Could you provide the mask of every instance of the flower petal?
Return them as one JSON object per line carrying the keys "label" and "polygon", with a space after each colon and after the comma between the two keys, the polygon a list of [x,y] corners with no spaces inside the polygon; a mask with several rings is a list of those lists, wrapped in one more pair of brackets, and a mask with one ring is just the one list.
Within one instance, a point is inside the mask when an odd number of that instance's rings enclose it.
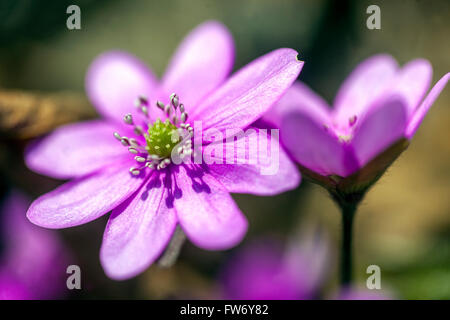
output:
{"label": "flower petal", "polygon": [[253,122],[268,110],[282,95],[291,85],[301,71],[304,62],[297,60],[297,51],[290,49],[278,49],[263,56],[250,63],[235,74],[229,80],[213,93],[197,107],[191,115],[191,119],[203,121],[203,126],[205,129],[212,128],[219,130],[226,130],[232,135],[234,131],[245,127]]}
{"label": "flower petal", "polygon": [[101,216],[116,207],[131,195],[142,183],[142,178],[133,176],[129,173],[128,166],[122,161],[119,165],[107,167],[107,168],[94,174],[77,179],[64,184],[56,189],[40,197],[33,202],[27,212],[28,219],[35,224],[43,227],[56,229],[77,226],[91,221]]}
{"label": "flower petal", "polygon": [[160,180],[160,175],[156,173],[152,175],[151,180],[125,202],[113,210],[105,230],[100,254],[102,266],[109,277],[117,280],[121,280],[133,277],[145,270],[157,259],[168,243],[176,227],[176,215],[174,210],[168,208],[165,200],[167,193]]}
{"label": "flower petal", "polygon": [[157,80],[148,67],[137,58],[127,53],[119,51],[111,51],[103,54],[96,58],[89,68],[86,78],[86,91],[92,103],[103,116],[120,121],[122,121],[123,116],[136,110],[134,103],[140,95],[144,95],[151,99],[156,93],[157,87]]}
{"label": "flower petal", "polygon": [[339,123],[347,123],[348,119],[356,115],[358,118],[371,106],[373,101],[383,92],[388,88],[396,74],[398,66],[395,60],[390,55],[380,54],[367,59],[360,64],[356,68],[345,81],[340,88],[336,96],[334,103],[334,114],[335,120]]}
{"label": "flower petal", "polygon": [[300,183],[301,177],[296,167],[289,158],[279,144],[279,137],[277,129],[272,129],[270,134],[264,129],[250,128],[254,132],[246,131],[247,137],[242,136],[238,141],[230,140],[224,143],[224,151],[222,159],[213,159],[213,157],[207,160],[219,160],[207,167],[211,173],[229,192],[236,193],[247,193],[261,195],[275,195],[297,187]]}
{"label": "flower petal", "polygon": [[293,111],[298,111],[307,113],[319,123],[327,124],[329,121],[331,109],[325,101],[305,84],[301,82],[295,82],[287,91],[285,95],[273,106],[269,110],[262,118],[266,122],[276,127],[280,127],[283,116]]}
{"label": "flower petal", "polygon": [[430,91],[420,106],[416,110],[409,122],[408,126],[406,130],[406,138],[411,139],[414,135],[428,111],[440,94],[448,82],[450,77],[450,73],[447,73],[438,81]]}
{"label": "flower petal", "polygon": [[362,120],[360,125],[355,130],[353,139],[351,145],[354,151],[360,165],[362,167],[381,152],[403,136],[407,123],[407,103],[399,97],[394,96],[377,104]]}
{"label": "flower petal", "polygon": [[389,90],[389,94],[401,96],[407,104],[409,116],[417,108],[429,88],[432,76],[432,68],[430,63],[424,59],[416,59],[406,64],[399,72],[395,78],[392,89]]}
{"label": "flower petal", "polygon": [[230,195],[220,183],[209,174],[199,169],[194,169],[193,167],[179,166],[176,175],[176,182],[181,192],[181,196],[176,199],[174,203],[178,219],[183,230],[191,241],[198,246],[205,249],[214,250],[227,249],[235,245],[241,241],[246,232],[248,224],[246,219],[241,212]]}
{"label": "flower petal", "polygon": [[163,90],[169,93],[175,92],[180,96],[181,100],[187,108],[196,106],[200,100],[224,81],[229,74],[233,66],[234,58],[234,46],[232,37],[226,27],[218,22],[211,21],[201,24],[196,28],[186,37],[177,50],[163,78],[162,84]]}
{"label": "flower petal", "polygon": [[66,125],[57,129],[44,138],[33,142],[27,149],[25,155],[25,160],[28,167],[34,171],[42,174],[56,178],[65,179],[85,175],[101,168],[123,156],[125,151],[121,145],[113,136],[116,127],[104,121],[96,120]]}
{"label": "flower petal", "polygon": [[344,177],[349,175],[354,172],[359,168],[352,152],[346,145],[340,143],[335,135],[321,123],[317,123],[308,113],[293,112],[286,115],[283,119],[281,126],[281,139],[284,145],[293,158],[303,166],[313,171],[322,175],[338,175]]}

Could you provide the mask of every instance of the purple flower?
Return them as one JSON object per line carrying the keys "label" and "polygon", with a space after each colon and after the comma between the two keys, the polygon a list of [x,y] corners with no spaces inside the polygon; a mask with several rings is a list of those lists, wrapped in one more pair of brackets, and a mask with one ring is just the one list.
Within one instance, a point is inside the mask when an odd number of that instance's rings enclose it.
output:
{"label": "purple flower", "polygon": [[[181,44],[160,83],[142,62],[125,52],[111,52],[103,54],[93,62],[87,74],[86,85],[89,98],[105,119],[69,125],[58,129],[43,140],[33,144],[26,153],[26,163],[32,170],[57,178],[73,178],[73,180],[34,201],[27,214],[32,223],[49,228],[62,228],[76,226],[93,220],[112,210],[104,235],[100,256],[101,262],[107,275],[115,279],[125,279],[137,275],[154,262],[166,247],[178,224],[193,243],[204,249],[226,249],[238,243],[243,237],[247,228],[247,221],[228,193],[232,192],[273,195],[295,187],[300,183],[300,176],[286,155],[280,150],[278,175],[263,175],[259,173],[263,162],[201,165],[172,163],[170,155],[174,152],[189,158],[192,152],[192,137],[194,122],[200,121],[205,132],[214,129],[233,133],[247,127],[276,102],[297,77],[303,65],[297,58],[297,52],[291,49],[279,49],[260,57],[227,79],[233,63],[234,51],[232,39],[226,28],[217,22],[207,22],[196,28]],[[261,151],[254,144],[246,146],[246,152],[262,158]],[[259,139],[272,144],[276,142],[267,135],[259,135]],[[185,136],[175,136],[181,130]],[[178,149],[179,142],[185,143]],[[206,143],[200,149],[205,150]]]}
{"label": "purple flower", "polygon": [[25,213],[30,202],[21,194],[14,192],[4,201],[1,210],[0,233],[4,244],[0,259],[0,299],[16,300],[31,299],[49,299],[62,297],[66,285],[65,273],[68,259],[68,255],[59,238],[52,231],[44,230],[33,225],[25,218]]}
{"label": "purple flower", "polygon": [[336,188],[341,192],[352,192],[369,187],[407,146],[421,123],[425,115],[447,83],[450,73],[445,74],[427,94],[432,76],[432,68],[429,62],[423,59],[413,60],[400,69],[393,57],[386,55],[376,55],[361,63],[344,82],[335,98],[333,109],[329,108],[326,102],[305,85],[301,83],[295,83],[277,105],[270,110],[263,119],[272,125],[280,127],[281,140],[294,159],[301,165],[304,174],[330,189]]}
{"label": "purple flower", "polygon": [[319,288],[323,281],[326,269],[326,260],[328,260],[328,248],[323,241],[300,245],[292,245],[287,250],[277,241],[265,239],[248,245],[234,256],[225,268],[221,280],[224,291],[224,298],[240,300],[302,300],[315,298]]}
{"label": "purple flower", "polygon": [[[270,239],[261,239],[248,245],[242,249],[226,264],[220,279],[223,292],[223,298],[238,300],[299,300],[318,299],[322,294],[321,289],[325,286],[326,275],[330,270],[331,254],[327,238],[323,234],[319,237],[305,238],[295,242],[285,248],[277,241]],[[336,293],[328,294],[321,298],[337,300],[382,300],[389,299],[393,296],[386,290],[372,290],[352,286],[341,289]]]}

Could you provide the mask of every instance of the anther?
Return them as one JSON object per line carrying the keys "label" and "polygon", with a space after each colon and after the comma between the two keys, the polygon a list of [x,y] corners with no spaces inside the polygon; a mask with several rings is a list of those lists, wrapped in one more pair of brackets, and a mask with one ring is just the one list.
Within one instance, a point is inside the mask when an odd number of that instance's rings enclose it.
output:
{"label": "anther", "polygon": [[131,113],[129,113],[125,115],[123,119],[126,124],[132,125],[133,123],[133,119]]}
{"label": "anther", "polygon": [[349,125],[352,126],[356,123],[357,117],[355,114],[354,116],[350,117],[349,120]]}
{"label": "anther", "polygon": [[133,168],[129,168],[131,169],[129,170],[131,174],[136,175],[136,176],[140,174],[140,170],[136,168],[132,167]]}
{"label": "anther", "polygon": [[136,156],[134,159],[138,162],[146,162],[146,158],[140,156]]}
{"label": "anther", "polygon": [[164,103],[160,102],[162,101],[157,101],[156,103],[157,107],[161,109],[162,110],[164,110],[165,106]]}
{"label": "anther", "polygon": [[122,138],[118,132],[114,132],[113,134],[115,138],[119,141],[121,141]]}
{"label": "anther", "polygon": [[133,154],[138,154],[139,153],[138,150],[132,147],[130,147],[129,146],[128,151]]}
{"label": "anther", "polygon": [[144,106],[141,106],[140,110],[147,118],[148,116],[148,108]]}
{"label": "anther", "polygon": [[144,131],[142,127],[143,126],[137,125],[134,128],[134,133],[137,135],[142,135]]}
{"label": "anther", "polygon": [[138,97],[135,101],[135,105],[138,109],[139,108],[143,105],[147,106],[149,105],[148,102],[148,98],[142,95]]}
{"label": "anther", "polygon": [[170,95],[170,100],[172,105],[175,109],[177,108],[179,104],[179,100],[178,96],[174,93],[172,93],[171,97]]}
{"label": "anther", "polygon": [[169,118],[171,114],[171,107],[170,105],[166,105],[164,108],[164,111]]}
{"label": "anther", "polygon": [[131,145],[130,144],[130,143],[127,137],[122,137],[120,141],[121,141],[122,145],[127,146]]}

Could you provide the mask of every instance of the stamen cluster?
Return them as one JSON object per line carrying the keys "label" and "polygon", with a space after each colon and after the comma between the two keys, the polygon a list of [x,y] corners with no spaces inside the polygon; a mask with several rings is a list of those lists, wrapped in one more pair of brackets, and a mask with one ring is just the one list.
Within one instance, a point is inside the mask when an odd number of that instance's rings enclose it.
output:
{"label": "stamen cluster", "polygon": [[150,105],[148,99],[143,96],[138,97],[135,103],[136,107],[144,117],[144,124],[147,128],[146,133],[142,125],[136,124],[131,113],[126,114],[123,119],[125,124],[133,126],[133,131],[135,135],[144,137],[146,145],[142,145],[138,139],[122,136],[118,133],[114,131],[114,137],[126,147],[131,154],[135,155],[134,160],[141,165],[130,167],[130,172],[134,175],[139,175],[143,169],[147,168],[159,170],[165,168],[172,163],[171,158],[174,152],[177,157],[181,159],[192,154],[192,146],[193,128],[187,123],[188,115],[183,104],[179,102],[179,96],[174,93],[169,97],[169,104],[166,105],[160,101],[156,101],[156,106],[164,112],[166,118],[163,123],[159,118],[152,123],[148,112]]}

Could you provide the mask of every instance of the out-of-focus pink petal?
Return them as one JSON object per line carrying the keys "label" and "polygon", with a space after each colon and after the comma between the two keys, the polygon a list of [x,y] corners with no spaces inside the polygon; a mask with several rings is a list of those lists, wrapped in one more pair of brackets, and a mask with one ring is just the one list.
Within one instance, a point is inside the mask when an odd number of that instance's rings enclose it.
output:
{"label": "out-of-focus pink petal", "polygon": [[440,94],[446,85],[450,77],[450,73],[447,73],[437,82],[428,94],[420,106],[416,110],[412,116],[409,122],[408,126],[406,130],[406,138],[411,139],[412,138],[420,125],[422,121],[429,109],[433,104]]}
{"label": "out-of-focus pink petal", "polygon": [[128,113],[133,113],[136,109],[135,102],[138,97],[143,95],[151,99],[156,96],[157,85],[157,81],[154,75],[145,64],[135,57],[127,53],[119,51],[111,51],[103,54],[96,58],[89,68],[86,78],[86,91],[92,103],[103,116],[116,120],[121,121],[124,115]]}
{"label": "out-of-focus pink petal", "polygon": [[333,174],[345,177],[356,171],[359,168],[352,152],[346,145],[339,142],[337,137],[332,133],[330,128],[327,129],[323,124],[319,124],[306,113],[294,112],[284,117],[281,127],[281,139],[288,152],[292,155],[294,159],[307,168],[323,175],[329,175]]}
{"label": "out-of-focus pink petal", "polygon": [[[14,279],[18,282],[16,288],[20,289],[22,284],[31,298],[36,299],[45,299],[61,297],[67,289],[65,285],[65,270],[68,264],[69,258],[67,253],[55,231],[44,229],[34,225],[26,218],[26,214],[30,200],[20,193],[13,191],[6,199],[0,210],[1,210],[0,226],[4,227],[0,231],[3,237],[4,249],[0,265],[0,269],[4,270],[5,276]],[[3,290],[8,290],[0,281],[0,297]],[[15,290],[12,286],[10,290]]]}
{"label": "out-of-focus pink petal", "polygon": [[149,182],[144,184],[141,189],[126,201],[113,210],[105,230],[100,256],[103,267],[107,275],[111,278],[119,280],[133,277],[145,270],[155,261],[167,245],[176,226],[176,215],[173,209],[168,208],[166,201],[167,191],[160,181],[159,174],[154,173]]}
{"label": "out-of-focus pink petal", "polygon": [[195,167],[179,166],[176,176],[176,184],[182,193],[175,199],[174,204],[181,227],[191,241],[196,245],[205,249],[214,250],[227,249],[239,243],[245,235],[248,224],[246,219],[241,212],[228,192],[214,177],[200,169],[196,169]]}
{"label": "out-of-focus pink petal", "polygon": [[64,184],[56,189],[40,197],[34,201],[28,210],[27,215],[30,221],[40,226],[48,228],[63,228],[77,226],[91,221],[101,216],[116,207],[131,195],[142,184],[142,178],[132,176],[129,172],[129,163],[123,161],[115,166],[108,167],[94,174],[73,180]]}
{"label": "out-of-focus pink petal", "polygon": [[396,62],[391,56],[384,54],[380,54],[369,58],[362,62],[349,76],[342,85],[339,90],[334,102],[334,114],[335,120],[339,123],[348,123],[348,119],[356,115],[359,118],[381,93],[385,91],[391,83],[396,74],[398,66]]}
{"label": "out-of-focus pink petal", "polygon": [[0,300],[31,300],[36,298],[29,290],[26,285],[19,280],[12,274],[6,270],[0,270]]}
{"label": "out-of-focus pink petal", "polygon": [[[291,274],[284,264],[283,258],[284,248],[275,242],[264,239],[260,239],[259,243],[252,243],[243,249],[227,264],[222,277],[226,299],[245,300],[300,300],[313,298],[312,293],[306,285],[309,273],[308,266],[304,261],[300,261],[296,270],[296,277]],[[297,276],[300,281],[296,281]]]}
{"label": "out-of-focus pink petal", "polygon": [[224,150],[221,158],[204,154],[205,161],[214,160],[221,160],[219,163],[215,162],[210,164],[208,167],[212,174],[229,192],[236,193],[247,193],[261,195],[272,195],[284,192],[293,189],[299,185],[301,177],[297,169],[281,147],[278,140],[278,130],[267,131],[263,129],[251,128],[246,131],[247,135],[242,135],[237,140],[229,139],[224,144]]}
{"label": "out-of-focus pink petal", "polygon": [[28,167],[34,171],[51,177],[65,179],[84,175],[90,173],[116,161],[119,157],[123,157],[125,151],[122,145],[112,136],[116,129],[114,125],[104,121],[95,120],[86,122],[71,124],[58,128],[48,136],[40,140],[33,142],[27,149],[25,156],[25,160]]}
{"label": "out-of-focus pink petal", "polygon": [[290,49],[278,49],[267,54],[255,60],[240,70],[218,89],[210,95],[195,109],[191,115],[192,120],[202,120],[204,129],[213,128],[219,130],[226,130],[231,136],[235,131],[247,126],[263,115],[282,95],[290,86],[297,77],[301,70],[303,65],[302,61],[297,60],[297,51]]}
{"label": "out-of-focus pink petal", "polygon": [[265,122],[270,124],[275,127],[280,127],[283,116],[291,112],[296,111],[307,113],[319,123],[328,124],[330,116],[329,114],[331,110],[327,103],[318,95],[305,84],[301,82],[295,82],[287,91],[285,95],[272,107],[269,110],[262,118]]}
{"label": "out-of-focus pink petal", "polygon": [[404,136],[404,132],[407,124],[407,109],[406,102],[399,97],[392,97],[379,103],[363,118],[359,126],[355,130],[353,139],[351,144],[361,168],[372,159],[396,141]]}
{"label": "out-of-focus pink petal", "polygon": [[404,66],[403,66],[394,79],[393,87],[387,91],[392,95],[398,95],[402,97],[407,104],[408,115],[412,114],[419,105],[429,88],[432,76],[432,67],[428,60],[422,59],[417,59],[411,61]]}
{"label": "out-of-focus pink petal", "polygon": [[186,105],[188,111],[197,105],[200,99],[217,87],[225,80],[232,68],[234,59],[234,46],[232,37],[226,27],[218,22],[210,21],[202,24],[197,27],[186,37],[177,50],[170,63],[168,69],[163,78],[162,83],[163,90],[169,94],[173,92],[177,93],[180,97],[181,101]]}

